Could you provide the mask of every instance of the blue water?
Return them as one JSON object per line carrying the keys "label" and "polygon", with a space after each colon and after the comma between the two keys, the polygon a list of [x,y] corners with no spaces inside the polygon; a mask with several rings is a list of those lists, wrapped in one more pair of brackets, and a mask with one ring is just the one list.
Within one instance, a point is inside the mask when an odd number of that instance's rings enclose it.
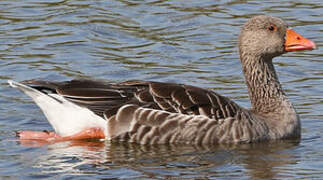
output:
{"label": "blue water", "polygon": [[[110,178],[129,179],[163,179],[167,178],[236,179],[321,179],[323,175],[323,114],[323,79],[322,32],[323,2],[318,0],[314,1],[287,0],[274,2],[250,1],[188,1],[164,1],[150,0],[138,1],[96,0],[49,0],[43,1],[1,0],[0,6],[0,179],[94,179]],[[7,79],[13,79],[18,81],[27,79],[66,80],[78,78],[103,79],[112,82],[136,79],[184,83],[212,89],[233,99],[242,106],[249,107],[249,101],[241,70],[237,48],[237,38],[242,24],[251,17],[260,14],[267,14],[283,18],[295,30],[306,37],[315,41],[319,49],[312,51],[290,53],[275,59],[275,66],[284,89],[295,106],[302,120],[302,140],[298,142],[283,142],[245,145],[206,147],[184,146],[142,146],[124,143],[94,142],[66,142],[46,145],[18,142],[14,135],[16,130],[52,130],[44,116],[35,104],[22,93],[8,86]]]}

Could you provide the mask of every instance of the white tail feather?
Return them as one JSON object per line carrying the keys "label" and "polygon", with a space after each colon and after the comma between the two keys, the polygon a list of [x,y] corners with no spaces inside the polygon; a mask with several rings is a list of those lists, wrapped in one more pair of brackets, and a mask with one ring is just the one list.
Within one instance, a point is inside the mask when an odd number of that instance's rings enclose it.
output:
{"label": "white tail feather", "polygon": [[73,135],[87,128],[98,127],[104,130],[106,136],[107,134],[107,121],[93,112],[86,108],[77,105],[67,100],[63,97],[57,94],[46,94],[38,90],[20,83],[11,80],[7,80],[11,87],[17,88],[32,98],[35,102],[40,108],[43,112],[56,133],[62,136],[68,136]]}

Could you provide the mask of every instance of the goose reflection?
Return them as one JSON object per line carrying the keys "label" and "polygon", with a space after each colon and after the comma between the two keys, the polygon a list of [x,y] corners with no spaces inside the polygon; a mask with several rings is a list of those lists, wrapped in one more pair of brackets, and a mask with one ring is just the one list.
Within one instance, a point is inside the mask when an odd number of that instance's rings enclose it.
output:
{"label": "goose reflection", "polygon": [[112,178],[117,178],[122,176],[127,177],[142,178],[146,177],[153,178],[172,178],[176,177],[187,178],[197,178],[210,179],[218,177],[238,177],[245,173],[252,179],[269,179],[277,177],[281,174],[289,174],[283,171],[293,171],[287,167],[298,162],[298,156],[296,150],[300,141],[285,141],[250,144],[222,145],[214,146],[169,145],[145,146],[141,145],[118,142],[86,141],[73,141],[51,144],[43,144],[40,142],[20,142],[26,146],[40,146],[47,147],[47,152],[40,155],[33,166],[42,169],[41,173],[54,173],[75,174],[84,175],[93,173],[97,176]]}

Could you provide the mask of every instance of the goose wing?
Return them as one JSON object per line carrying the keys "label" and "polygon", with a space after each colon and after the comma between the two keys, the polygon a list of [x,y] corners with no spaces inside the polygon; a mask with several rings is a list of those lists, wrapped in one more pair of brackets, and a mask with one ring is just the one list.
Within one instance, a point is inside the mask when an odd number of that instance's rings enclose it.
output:
{"label": "goose wing", "polygon": [[43,92],[55,93],[80,106],[87,108],[108,121],[108,139],[115,139],[145,144],[149,143],[154,144],[174,143],[207,144],[226,141],[232,141],[233,136],[237,136],[237,141],[241,141],[241,136],[235,131],[231,131],[235,126],[237,119],[252,119],[239,117],[247,115],[243,109],[231,100],[212,91],[188,85],[177,84],[146,81],[128,81],[114,84],[105,82],[88,80],[74,80],[63,82],[33,81],[26,81],[25,83]]}
{"label": "goose wing", "polygon": [[108,118],[116,114],[119,108],[127,104],[134,104],[142,107],[160,110],[162,110],[173,113],[178,113],[190,115],[204,115],[212,119],[224,119],[230,117],[234,117],[241,108],[235,103],[226,97],[220,95],[213,91],[208,90],[188,85],[170,83],[166,83],[146,81],[129,81],[118,83],[109,83],[101,81],[86,80],[80,79],[82,80],[76,80],[61,82],[55,82],[32,80],[22,82],[44,92],[56,93],[73,102],[81,106],[86,107],[94,112],[99,116]]}

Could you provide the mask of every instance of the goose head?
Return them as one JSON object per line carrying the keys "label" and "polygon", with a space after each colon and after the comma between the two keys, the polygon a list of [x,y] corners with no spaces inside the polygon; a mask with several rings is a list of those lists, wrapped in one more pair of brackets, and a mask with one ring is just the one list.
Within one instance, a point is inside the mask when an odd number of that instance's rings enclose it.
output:
{"label": "goose head", "polygon": [[[264,15],[252,17],[242,28],[239,38],[239,48],[241,57],[245,57],[247,55],[253,57],[260,57],[261,59],[270,60],[275,57],[283,54],[287,52],[292,51],[311,50],[316,48],[315,43],[305,38],[288,27],[288,25],[282,20],[278,18],[270,16]],[[243,58],[240,59],[243,61]]]}

